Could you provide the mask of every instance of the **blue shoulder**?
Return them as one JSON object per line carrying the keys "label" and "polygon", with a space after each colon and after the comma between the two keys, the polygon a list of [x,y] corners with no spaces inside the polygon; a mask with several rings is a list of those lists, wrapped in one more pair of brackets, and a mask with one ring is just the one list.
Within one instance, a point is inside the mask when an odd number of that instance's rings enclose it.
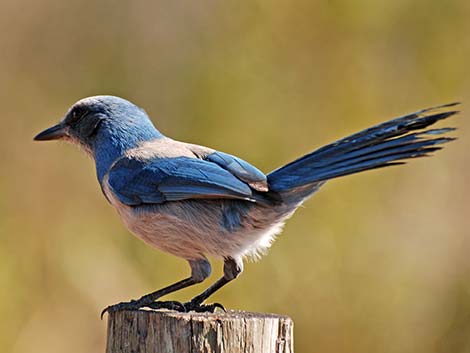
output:
{"label": "blue shoulder", "polygon": [[108,183],[111,190],[118,198],[122,202],[128,205],[136,205],[152,203],[162,203],[168,201],[175,201],[194,198],[230,198],[254,201],[251,188],[244,182],[223,168],[212,162],[190,157],[160,158],[153,158],[142,160],[127,157],[123,157],[114,164],[108,173]]}

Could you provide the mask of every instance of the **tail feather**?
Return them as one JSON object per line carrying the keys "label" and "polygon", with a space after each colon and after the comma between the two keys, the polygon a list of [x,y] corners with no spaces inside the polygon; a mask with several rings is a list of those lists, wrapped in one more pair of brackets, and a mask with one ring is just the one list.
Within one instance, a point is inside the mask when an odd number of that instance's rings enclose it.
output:
{"label": "tail feather", "polygon": [[[444,128],[446,129],[430,130],[419,133],[410,134],[403,137],[388,140],[358,149],[354,149],[348,152],[337,155],[338,159],[334,160],[331,158],[326,158],[322,161],[319,161],[318,166],[325,166],[334,163],[351,159],[355,157],[371,155],[373,153],[377,153],[385,150],[391,152],[400,149],[404,152],[407,148],[410,149],[417,148],[444,143],[455,139],[448,137],[424,140],[427,137],[423,135],[433,134],[435,135],[444,133],[455,130],[455,128]],[[419,141],[421,142],[414,142]]]}
{"label": "tail feather", "polygon": [[439,121],[454,115],[459,111],[441,111],[460,103],[453,103],[426,109],[388,121],[357,133],[325,146],[290,163],[268,174],[268,181],[272,190],[282,192],[313,183],[323,182],[330,179],[363,171],[404,163],[403,160],[427,156],[443,147],[437,146],[451,141],[455,139],[450,137],[434,137],[455,130],[455,128],[448,128],[432,129],[416,132],[418,130],[422,130]]}

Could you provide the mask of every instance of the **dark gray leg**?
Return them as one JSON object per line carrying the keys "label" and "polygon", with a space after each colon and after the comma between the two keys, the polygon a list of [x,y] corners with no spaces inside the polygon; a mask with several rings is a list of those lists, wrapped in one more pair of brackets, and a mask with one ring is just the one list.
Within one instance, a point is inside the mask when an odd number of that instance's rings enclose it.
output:
{"label": "dark gray leg", "polygon": [[156,302],[157,299],[168,294],[204,281],[211,274],[211,266],[207,259],[201,259],[199,260],[190,260],[188,261],[191,268],[191,276],[187,278],[149,294],[145,295],[138,299],[127,302],[123,302],[109,306],[102,311],[101,316],[102,316],[107,312],[112,312],[122,310],[137,310],[146,306],[154,308],[178,309],[183,307],[182,304],[174,301],[164,302]]}
{"label": "dark gray leg", "polygon": [[219,279],[212,285],[203,292],[197,296],[193,298],[190,302],[184,304],[185,309],[188,311],[194,310],[195,311],[209,311],[213,312],[217,307],[224,309],[222,305],[217,303],[213,304],[203,305],[202,303],[211,295],[225,285],[231,281],[239,276],[243,270],[243,263],[241,258],[226,258],[224,261],[224,276]]}

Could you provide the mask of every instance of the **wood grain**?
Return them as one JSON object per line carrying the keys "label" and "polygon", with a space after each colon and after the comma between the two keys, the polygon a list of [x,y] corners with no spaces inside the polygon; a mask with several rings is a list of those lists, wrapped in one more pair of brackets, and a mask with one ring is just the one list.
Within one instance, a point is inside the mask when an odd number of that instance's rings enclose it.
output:
{"label": "wood grain", "polygon": [[211,313],[181,313],[169,311],[158,311],[142,310],[140,311],[123,311],[110,314],[108,320],[107,353],[197,353],[201,352],[208,353],[293,353],[293,322],[289,317],[270,314],[263,314],[239,311],[234,311]]}

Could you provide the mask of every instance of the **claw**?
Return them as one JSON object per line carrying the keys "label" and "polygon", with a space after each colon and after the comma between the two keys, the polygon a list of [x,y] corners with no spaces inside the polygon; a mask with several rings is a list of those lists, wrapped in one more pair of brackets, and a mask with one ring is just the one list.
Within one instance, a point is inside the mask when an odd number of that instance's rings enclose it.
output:
{"label": "claw", "polygon": [[123,302],[113,305],[111,305],[107,307],[102,311],[100,316],[102,320],[105,313],[109,314],[117,311],[126,310],[137,310],[144,306],[144,305],[135,300],[131,300],[130,302]]}
{"label": "claw", "polygon": [[106,312],[108,312],[108,311],[110,307],[109,306],[107,307],[101,311],[100,318],[102,321],[103,319],[103,317]]}
{"label": "claw", "polygon": [[225,314],[227,311],[223,305],[219,303],[215,303],[211,304],[214,305],[216,310],[217,308],[221,309]]}

